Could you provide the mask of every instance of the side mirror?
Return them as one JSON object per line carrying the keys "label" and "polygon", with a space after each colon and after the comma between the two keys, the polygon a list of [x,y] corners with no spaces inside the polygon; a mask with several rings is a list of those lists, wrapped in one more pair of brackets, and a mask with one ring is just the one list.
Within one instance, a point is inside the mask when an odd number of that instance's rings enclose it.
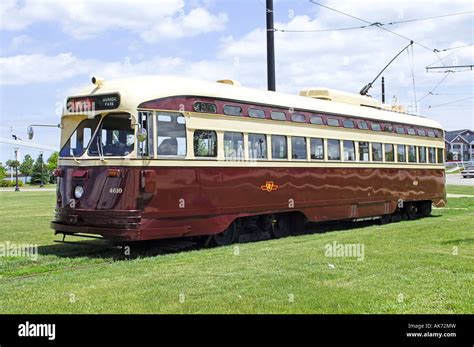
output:
{"label": "side mirror", "polygon": [[147,138],[147,130],[145,128],[139,127],[138,131],[137,132],[137,138],[138,142],[144,142]]}
{"label": "side mirror", "polygon": [[28,126],[27,131],[28,139],[31,140],[33,139],[34,135],[34,130],[32,126]]}

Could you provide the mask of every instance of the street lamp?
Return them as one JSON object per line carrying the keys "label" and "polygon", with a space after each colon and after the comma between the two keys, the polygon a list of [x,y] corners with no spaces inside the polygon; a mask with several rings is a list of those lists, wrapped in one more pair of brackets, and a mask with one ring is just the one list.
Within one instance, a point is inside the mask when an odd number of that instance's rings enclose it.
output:
{"label": "street lamp", "polygon": [[41,150],[40,154],[41,164],[41,175],[40,188],[43,188],[44,185],[43,180],[43,153]]}
{"label": "street lamp", "polygon": [[20,191],[18,181],[18,163],[19,165],[18,158],[18,153],[19,147],[14,147],[15,159],[15,177],[16,175],[15,182],[15,191]]}

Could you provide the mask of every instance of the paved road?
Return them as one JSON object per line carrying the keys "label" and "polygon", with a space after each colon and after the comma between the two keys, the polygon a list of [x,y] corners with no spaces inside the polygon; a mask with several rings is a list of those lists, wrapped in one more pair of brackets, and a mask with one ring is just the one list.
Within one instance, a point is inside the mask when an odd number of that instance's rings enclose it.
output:
{"label": "paved road", "polygon": [[464,178],[460,175],[462,174],[447,174],[446,177],[446,183],[448,184],[459,185],[463,185],[474,186],[474,178]]}

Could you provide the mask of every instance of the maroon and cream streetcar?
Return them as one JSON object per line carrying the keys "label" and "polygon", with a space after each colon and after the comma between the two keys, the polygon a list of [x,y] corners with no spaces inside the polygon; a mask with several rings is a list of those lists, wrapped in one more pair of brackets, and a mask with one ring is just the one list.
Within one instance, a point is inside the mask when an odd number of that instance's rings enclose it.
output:
{"label": "maroon and cream streetcar", "polygon": [[209,236],[218,246],[236,241],[242,227],[253,225],[275,237],[283,237],[304,227],[306,222],[376,219],[386,222],[430,215],[432,205],[442,206],[446,203],[443,130],[440,124],[430,119],[401,112],[400,107],[385,105],[369,97],[323,89],[303,90],[299,96],[242,87],[230,80],[207,82],[174,77],[148,76],[111,81],[93,78],[93,84],[68,98],[61,121],[62,130],[59,168],[54,172],[58,179],[56,216],[51,225],[56,234],[104,237],[111,240],[130,241],[185,237]]}

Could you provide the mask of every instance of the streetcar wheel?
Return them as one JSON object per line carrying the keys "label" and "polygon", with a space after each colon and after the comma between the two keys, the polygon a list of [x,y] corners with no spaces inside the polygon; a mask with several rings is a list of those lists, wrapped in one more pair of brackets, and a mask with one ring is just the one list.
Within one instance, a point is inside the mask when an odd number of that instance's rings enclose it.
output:
{"label": "streetcar wheel", "polygon": [[271,235],[275,238],[282,238],[288,236],[290,233],[290,219],[288,215],[286,214],[278,214],[280,215],[276,215],[272,216],[271,221]]}
{"label": "streetcar wheel", "polygon": [[229,227],[221,233],[213,235],[213,239],[215,244],[218,246],[222,246],[229,245],[234,243],[238,240],[239,232],[238,234],[238,229],[235,223],[231,223]]}
{"label": "streetcar wheel", "polygon": [[407,203],[406,210],[407,215],[409,220],[414,220],[418,218],[419,217],[418,212],[418,206],[414,203]]}
{"label": "streetcar wheel", "polygon": [[385,215],[382,215],[379,221],[380,224],[383,225],[390,223],[391,219],[391,215],[389,214]]}
{"label": "streetcar wheel", "polygon": [[425,201],[421,203],[420,202],[419,211],[419,215],[422,217],[428,217],[431,213],[432,208],[432,204],[431,201]]}

